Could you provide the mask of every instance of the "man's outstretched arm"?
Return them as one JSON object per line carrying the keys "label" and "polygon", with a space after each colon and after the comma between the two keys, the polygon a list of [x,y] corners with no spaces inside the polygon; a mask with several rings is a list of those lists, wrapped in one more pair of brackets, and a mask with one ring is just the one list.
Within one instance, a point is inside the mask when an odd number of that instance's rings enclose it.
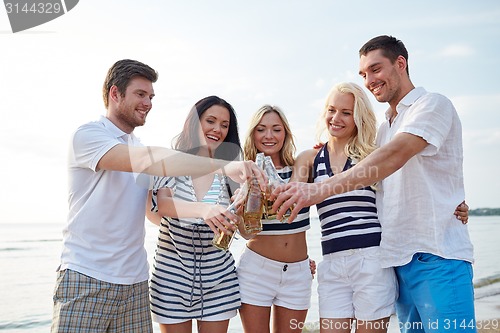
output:
{"label": "man's outstretched arm", "polygon": [[423,150],[428,144],[423,138],[409,133],[399,133],[388,143],[376,150],[363,160],[350,169],[334,176],[320,183],[301,183],[293,182],[279,187],[273,191],[273,196],[277,198],[273,208],[279,209],[277,219],[281,218],[283,213],[295,204],[288,221],[293,221],[296,217],[301,208],[319,203],[333,195],[339,194],[372,185],[390,175],[399,169],[411,158]]}
{"label": "man's outstretched arm", "polygon": [[129,172],[144,173],[151,175],[162,176],[179,176],[186,175],[199,176],[208,174],[220,170],[235,181],[241,183],[254,175],[262,185],[264,190],[267,182],[264,172],[252,161],[228,161],[197,156],[162,147],[155,147],[149,146],[143,147],[131,146],[123,144],[118,144],[109,150],[100,160],[97,165],[97,170],[109,170]]}

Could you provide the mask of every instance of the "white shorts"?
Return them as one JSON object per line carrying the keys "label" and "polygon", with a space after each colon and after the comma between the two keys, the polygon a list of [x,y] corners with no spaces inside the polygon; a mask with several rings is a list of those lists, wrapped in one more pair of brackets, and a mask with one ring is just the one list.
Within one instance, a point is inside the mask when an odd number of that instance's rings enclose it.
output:
{"label": "white shorts", "polygon": [[318,289],[320,318],[355,318],[367,321],[381,319],[390,316],[395,313],[395,306],[398,290],[396,277],[393,268],[382,268],[379,261],[379,247],[371,247],[370,248],[347,250],[322,256],[324,260],[318,264]]}
{"label": "white shorts", "polygon": [[285,263],[268,259],[245,247],[237,266],[237,274],[240,287],[240,292],[241,302],[252,305],[269,307],[275,305],[294,310],[307,310],[310,306],[312,279],[309,263],[309,259],[294,263]]}

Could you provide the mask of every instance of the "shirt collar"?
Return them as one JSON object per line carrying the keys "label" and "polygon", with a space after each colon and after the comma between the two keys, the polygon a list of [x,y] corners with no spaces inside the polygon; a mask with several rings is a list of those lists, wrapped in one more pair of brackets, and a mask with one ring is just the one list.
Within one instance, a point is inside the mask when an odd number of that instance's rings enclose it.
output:
{"label": "shirt collar", "polygon": [[101,116],[99,121],[103,124],[105,128],[106,128],[117,138],[122,138],[126,140],[131,139],[134,141],[138,140],[137,139],[132,131],[130,134],[129,134],[125,132],[120,129],[106,117],[105,116]]}
{"label": "shirt collar", "polygon": [[[418,87],[413,89],[403,97],[396,107],[397,109],[398,115],[402,112],[408,108],[413,104],[422,96],[427,93],[425,89],[422,87]],[[386,110],[385,115],[386,119],[389,120],[392,112],[390,107]]]}

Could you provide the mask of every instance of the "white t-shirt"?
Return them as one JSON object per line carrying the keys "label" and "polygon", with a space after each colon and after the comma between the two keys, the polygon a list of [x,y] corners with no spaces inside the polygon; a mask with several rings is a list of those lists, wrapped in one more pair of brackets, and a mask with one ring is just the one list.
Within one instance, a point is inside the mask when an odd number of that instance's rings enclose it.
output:
{"label": "white t-shirt", "polygon": [[460,119],[450,100],[441,95],[427,92],[422,88],[415,88],[402,99],[396,108],[398,113],[391,126],[387,120],[382,124],[377,135],[377,143],[379,147],[387,143],[398,133],[408,133],[421,137],[428,142],[428,146],[418,154],[410,159],[402,168],[382,181],[377,188],[377,207],[382,229],[382,235],[380,259],[384,267],[399,266],[408,263],[416,252],[430,253],[449,259],[459,259],[473,262],[473,247],[470,240],[467,227],[457,220],[453,214],[456,206],[464,200],[462,132]]}
{"label": "white t-shirt", "polygon": [[70,269],[103,281],[119,284],[132,284],[148,280],[149,270],[146,251],[144,247],[145,227],[145,204],[149,182],[149,176],[125,172],[96,170],[97,164],[104,154],[117,144],[141,145],[138,139],[132,134],[126,134],[118,128],[107,118],[103,117],[98,121],[89,123],[78,128],[71,141],[68,163],[69,181],[69,207],[68,222],[63,232],[63,249],[59,270]]}

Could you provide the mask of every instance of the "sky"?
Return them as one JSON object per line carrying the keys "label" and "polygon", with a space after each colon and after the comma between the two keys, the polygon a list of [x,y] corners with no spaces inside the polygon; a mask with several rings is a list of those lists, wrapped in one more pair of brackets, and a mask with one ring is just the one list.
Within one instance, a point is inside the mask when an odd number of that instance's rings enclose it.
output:
{"label": "sky", "polygon": [[[464,168],[466,199],[471,208],[499,207],[500,121],[500,1],[469,1],[456,0],[386,1],[264,0],[242,1],[237,0],[181,1],[82,0],[73,9],[57,19],[22,32],[12,33],[6,12],[0,8],[0,157],[0,223],[43,222],[64,222],[67,214],[67,184],[66,161],[70,135],[81,124],[94,120],[105,114],[101,93],[102,84],[108,68],[119,59],[129,58],[145,62],[159,72],[159,80],[154,85],[156,95],[146,125],[134,131],[144,144],[170,147],[171,139],[180,132],[188,111],[196,101],[209,95],[217,95],[231,103],[237,113],[241,140],[245,136],[250,116],[263,104],[277,105],[287,114],[299,152],[314,145],[316,123],[327,93],[336,82],[349,81],[364,85],[358,74],[358,50],[369,39],[381,34],[393,35],[404,42],[409,52],[410,75],[414,85],[445,95],[452,100],[462,120],[464,148]],[[380,124],[387,105],[379,103],[369,94]]]}

